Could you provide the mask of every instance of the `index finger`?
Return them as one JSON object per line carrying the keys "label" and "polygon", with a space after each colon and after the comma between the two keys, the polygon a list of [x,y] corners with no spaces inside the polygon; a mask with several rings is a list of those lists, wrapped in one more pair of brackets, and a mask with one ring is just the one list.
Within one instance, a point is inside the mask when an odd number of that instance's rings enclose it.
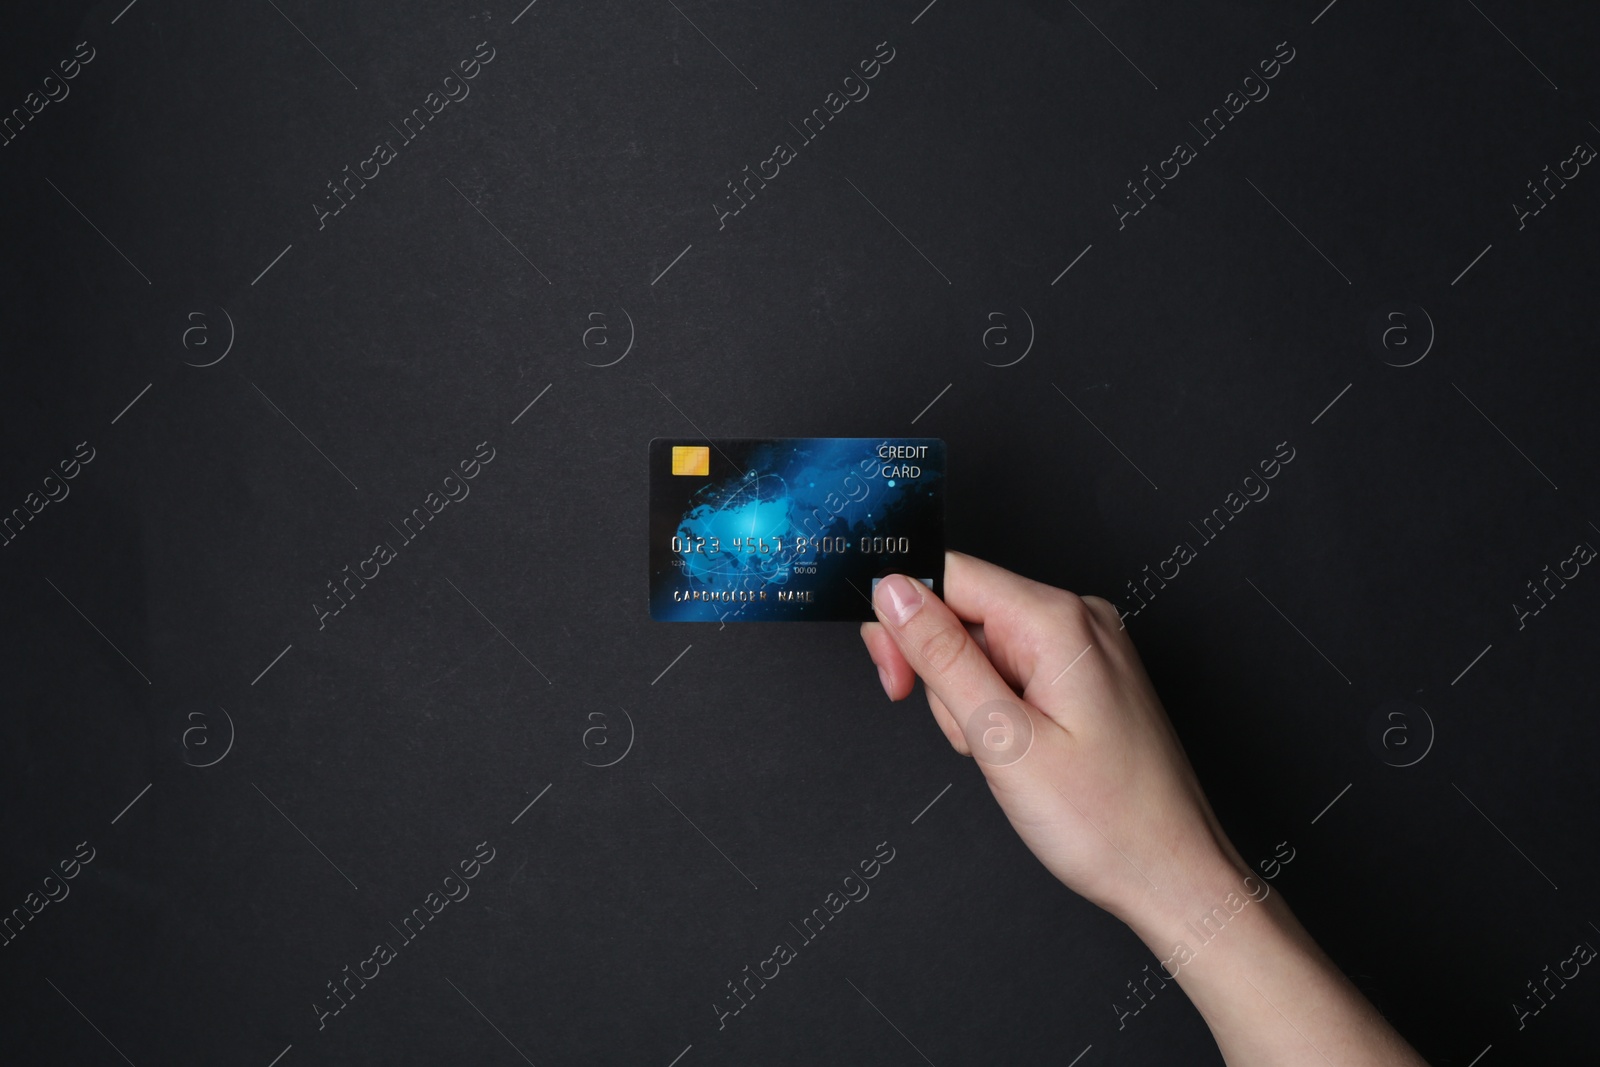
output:
{"label": "index finger", "polygon": [[1053,590],[1049,587],[979,558],[949,549],[945,554],[945,602],[956,615],[967,622],[984,623],[990,618],[1013,615],[1018,604],[1037,600],[1042,591]]}
{"label": "index finger", "polygon": [[1037,675],[1051,678],[1060,667],[1065,644],[1073,645],[1068,655],[1076,654],[1082,646],[1079,635],[1088,635],[1083,624],[1083,601],[1074,594],[1022,576],[991,563],[957,552],[946,552],[945,602],[959,618],[985,627],[988,657],[996,668],[1021,691],[1026,691]]}

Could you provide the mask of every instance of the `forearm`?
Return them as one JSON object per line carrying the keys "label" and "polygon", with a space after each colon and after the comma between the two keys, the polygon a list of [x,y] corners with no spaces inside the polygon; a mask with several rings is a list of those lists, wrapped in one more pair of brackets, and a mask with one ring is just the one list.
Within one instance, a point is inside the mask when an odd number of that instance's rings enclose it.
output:
{"label": "forearm", "polygon": [[1330,1063],[1348,1067],[1426,1067],[1425,1061],[1405,1042],[1310,938],[1279,893],[1257,879],[1244,880],[1236,874],[1215,880],[1213,890],[1165,913],[1129,923],[1202,1013],[1229,1067],[1323,1067]]}

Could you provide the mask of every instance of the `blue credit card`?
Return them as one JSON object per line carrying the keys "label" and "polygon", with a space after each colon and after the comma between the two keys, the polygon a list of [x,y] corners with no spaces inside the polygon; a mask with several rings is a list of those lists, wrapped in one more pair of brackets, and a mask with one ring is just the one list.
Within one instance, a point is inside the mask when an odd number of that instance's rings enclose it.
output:
{"label": "blue credit card", "polygon": [[872,619],[871,598],[874,580],[897,571],[918,579],[942,596],[944,544],[945,443],[935,438],[787,438],[685,439],[657,438],[650,443],[649,600],[651,618],[661,621],[858,621]]}

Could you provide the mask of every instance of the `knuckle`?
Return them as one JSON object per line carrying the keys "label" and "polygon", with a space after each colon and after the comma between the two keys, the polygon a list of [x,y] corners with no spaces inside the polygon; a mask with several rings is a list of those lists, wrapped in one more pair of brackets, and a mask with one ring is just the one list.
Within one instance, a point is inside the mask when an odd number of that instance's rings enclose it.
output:
{"label": "knuckle", "polygon": [[1114,605],[1108,601],[1097,596],[1088,595],[1081,598],[1083,604],[1096,620],[1102,624],[1120,623],[1120,614]]}
{"label": "knuckle", "polygon": [[1052,599],[1052,613],[1057,620],[1072,632],[1077,633],[1086,631],[1093,624],[1094,614],[1085,599],[1074,594],[1063,590],[1055,590],[1056,594]]}
{"label": "knuckle", "polygon": [[941,673],[948,669],[961,658],[972,639],[963,626],[941,626],[937,627],[923,637],[919,649],[920,654],[925,662]]}

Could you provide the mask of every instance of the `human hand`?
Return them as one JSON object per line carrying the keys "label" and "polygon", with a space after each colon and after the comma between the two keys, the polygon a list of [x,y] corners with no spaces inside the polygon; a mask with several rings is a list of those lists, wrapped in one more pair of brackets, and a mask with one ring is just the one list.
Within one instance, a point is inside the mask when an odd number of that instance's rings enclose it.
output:
{"label": "human hand", "polygon": [[1220,900],[1250,872],[1219,826],[1115,608],[1101,598],[1076,596],[953,551],[946,556],[945,603],[918,582],[896,574],[878,583],[873,603],[880,622],[863,624],[862,636],[891,700],[906,698],[921,675],[935,719],[956,751],[975,756],[1005,814],[1029,848],[1063,883],[1144,934],[1181,924],[1196,900]]}
{"label": "human hand", "polygon": [[[1114,606],[1096,597],[1077,597],[960,553],[946,553],[945,602],[917,581],[896,574],[879,582],[873,596],[878,622],[864,623],[861,634],[891,700],[902,700],[922,677],[934,717],[954,748],[976,758],[1000,807],[1029,848],[1063,883],[1126,922],[1163,963],[1159,973],[1177,981],[1206,1020],[1229,1067],[1315,1067],[1336,1057],[1352,1067],[1426,1067],[1424,1062],[1368,1003],[1293,917],[1282,897],[1254,877],[1219,825]],[[1228,924],[1213,946],[1196,936],[1207,923]]]}

